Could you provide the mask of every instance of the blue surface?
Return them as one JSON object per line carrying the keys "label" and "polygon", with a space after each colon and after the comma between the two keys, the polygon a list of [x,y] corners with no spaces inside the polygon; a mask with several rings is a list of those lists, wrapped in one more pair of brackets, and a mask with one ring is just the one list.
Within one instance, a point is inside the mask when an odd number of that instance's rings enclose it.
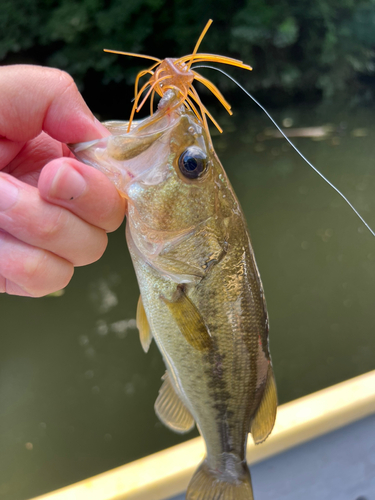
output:
{"label": "blue surface", "polygon": [[[251,471],[255,500],[375,500],[375,414],[357,422],[273,457],[251,467]],[[184,500],[186,495],[180,495],[170,500]]]}

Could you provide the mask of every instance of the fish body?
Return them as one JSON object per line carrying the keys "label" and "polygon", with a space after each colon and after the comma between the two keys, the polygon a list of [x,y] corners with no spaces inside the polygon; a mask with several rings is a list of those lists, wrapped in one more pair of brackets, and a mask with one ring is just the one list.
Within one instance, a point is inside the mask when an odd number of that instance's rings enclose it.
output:
{"label": "fish body", "polygon": [[163,423],[178,432],[187,432],[196,424],[206,444],[207,456],[191,480],[187,492],[187,500],[249,500],[253,498],[250,476],[246,461],[247,436],[250,431],[256,444],[262,442],[271,432],[276,416],[277,397],[268,344],[268,319],[262,285],[242,210],[204,126],[194,113],[183,105],[180,96],[173,88],[164,93],[156,113],[127,130],[128,124],[109,123],[110,137],[72,148],[78,158],[100,169],[112,179],[128,202],[126,237],[141,292],[137,313],[137,321],[143,346],[146,352],[153,336],[167,365],[162,386],[155,404],[156,413]]}

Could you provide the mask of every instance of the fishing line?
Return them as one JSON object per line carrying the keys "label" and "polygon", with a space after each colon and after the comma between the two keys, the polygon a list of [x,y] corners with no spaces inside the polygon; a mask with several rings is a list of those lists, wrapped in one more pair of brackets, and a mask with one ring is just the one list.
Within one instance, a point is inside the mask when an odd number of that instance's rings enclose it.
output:
{"label": "fishing line", "polygon": [[353,211],[374,237],[375,233],[369,225],[359,213],[345,195],[332,183],[304,156],[285,134],[272,117],[262,105],[243,87],[232,77],[224,71],[222,69],[206,65],[197,65],[192,69],[203,68],[212,69],[217,71],[223,74],[236,84],[248,97],[252,99],[254,103],[258,105],[271,121],[273,124],[286,140],[290,145],[311,168],[333,189],[335,190]]}

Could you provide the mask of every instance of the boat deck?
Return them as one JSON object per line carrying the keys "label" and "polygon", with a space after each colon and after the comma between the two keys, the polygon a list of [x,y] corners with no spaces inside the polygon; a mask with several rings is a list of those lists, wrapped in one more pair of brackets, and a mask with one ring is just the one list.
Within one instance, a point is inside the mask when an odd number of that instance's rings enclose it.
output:
{"label": "boat deck", "polygon": [[[261,500],[375,500],[375,370],[283,405],[279,407],[275,427],[270,437],[262,444],[257,446],[249,439],[247,457],[251,470],[255,499]],[[189,481],[195,470],[204,457],[205,449],[202,438],[197,438],[72,485],[39,497],[35,500],[182,500]]]}
{"label": "boat deck", "polygon": [[[270,458],[252,466],[251,471],[255,500],[261,500],[371,500],[375,500],[375,416],[373,415]],[[185,500],[185,494],[171,497],[171,500]]]}

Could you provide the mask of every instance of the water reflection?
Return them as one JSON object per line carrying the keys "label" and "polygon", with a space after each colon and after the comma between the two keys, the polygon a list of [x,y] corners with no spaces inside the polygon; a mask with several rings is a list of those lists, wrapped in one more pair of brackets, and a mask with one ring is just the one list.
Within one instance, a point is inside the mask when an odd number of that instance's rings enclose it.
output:
{"label": "water reflection", "polygon": [[[122,229],[110,236],[109,248],[101,261],[86,268],[77,269],[75,277],[62,296],[34,299],[0,296],[2,330],[0,356],[0,496],[12,500],[20,500],[51,490],[111,468],[181,441],[181,437],[172,433],[158,422],[153,409],[164,367],[154,343],[146,356],[141,349],[135,324],[138,288],[125,243]],[[375,272],[375,240],[340,198],[280,139],[271,134],[268,119],[254,114],[250,116],[220,119],[226,134],[214,138],[217,150],[244,208],[265,288],[271,323],[271,346],[281,403],[375,368],[374,306]],[[375,149],[375,127],[372,110],[367,109],[335,113],[322,109],[293,108],[276,113],[277,121],[287,128],[315,127],[315,136],[294,137],[293,141],[322,172],[343,191],[374,228],[375,224],[375,175],[373,165]]]}

